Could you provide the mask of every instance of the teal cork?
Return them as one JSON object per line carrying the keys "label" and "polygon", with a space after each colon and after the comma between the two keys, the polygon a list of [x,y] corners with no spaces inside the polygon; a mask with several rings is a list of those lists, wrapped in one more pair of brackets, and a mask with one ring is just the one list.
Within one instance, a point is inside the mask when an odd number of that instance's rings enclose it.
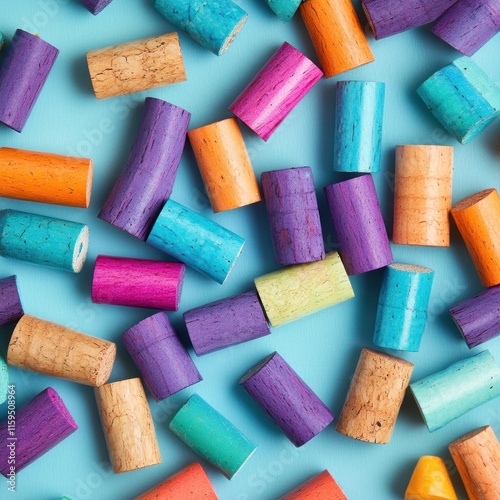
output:
{"label": "teal cork", "polygon": [[398,350],[415,352],[419,350],[427,318],[427,310],[435,271],[425,267],[406,264],[391,264],[386,268],[381,287],[378,303],[373,343],[380,347]]}
{"label": "teal cork", "polygon": [[469,57],[461,57],[435,73],[418,88],[417,92],[428,108],[441,123],[445,129],[459,140],[462,144],[466,144],[482,132],[500,113],[500,89]]}
{"label": "teal cork", "polygon": [[256,446],[247,439],[233,424],[219,413],[202,398],[195,393],[176,414],[169,425],[170,430],[202,457],[220,470],[230,479],[238,472],[256,450]]}
{"label": "teal cork", "polygon": [[9,382],[8,371],[8,367],[6,362],[0,354],[0,404],[4,403],[7,399],[8,386]]}
{"label": "teal cork", "polygon": [[302,0],[267,0],[268,5],[281,21],[289,22],[299,7]]}
{"label": "teal cork", "polygon": [[74,222],[13,210],[2,210],[0,214],[0,255],[58,269],[77,273],[81,271],[87,255],[89,232],[88,226]]}
{"label": "teal cork", "polygon": [[471,410],[495,398],[500,396],[500,370],[490,352],[486,350],[470,358],[455,363],[443,370],[411,384],[410,387],[422,415],[430,432],[437,430]]}

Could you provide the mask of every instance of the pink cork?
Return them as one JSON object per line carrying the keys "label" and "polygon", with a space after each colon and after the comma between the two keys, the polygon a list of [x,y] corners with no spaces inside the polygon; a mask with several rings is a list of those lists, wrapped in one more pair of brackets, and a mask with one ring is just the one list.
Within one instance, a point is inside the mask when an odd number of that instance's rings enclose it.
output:
{"label": "pink cork", "polygon": [[178,309],[185,271],[185,267],[182,263],[106,256],[100,255],[96,258],[92,287],[92,302],[100,303],[175,311]]}
{"label": "pink cork", "polygon": [[289,44],[285,42],[271,58],[231,105],[228,109],[263,139],[267,141],[273,132],[300,101],[319,80],[323,75],[322,71],[302,53]]}

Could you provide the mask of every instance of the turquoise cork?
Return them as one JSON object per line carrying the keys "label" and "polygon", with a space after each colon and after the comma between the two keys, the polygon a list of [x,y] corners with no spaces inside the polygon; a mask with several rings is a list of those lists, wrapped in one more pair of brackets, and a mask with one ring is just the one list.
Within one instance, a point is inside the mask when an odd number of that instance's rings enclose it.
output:
{"label": "turquoise cork", "polygon": [[9,257],[36,264],[76,273],[80,272],[86,259],[89,236],[88,226],[79,223],[13,210],[2,210],[0,214],[0,256]]}
{"label": "turquoise cork", "polygon": [[0,404],[4,403],[7,399],[8,387],[9,382],[8,371],[8,367],[6,362],[0,354]]}
{"label": "turquoise cork", "polygon": [[434,271],[428,268],[415,265],[395,263],[388,266],[385,271],[379,296],[373,343],[380,347],[398,350],[415,352],[419,350],[427,318],[427,311],[434,275]]}
{"label": "turquoise cork", "polygon": [[299,7],[302,0],[267,0],[268,5],[281,21],[289,22]]}
{"label": "turquoise cork", "polygon": [[228,276],[241,252],[245,240],[239,236],[209,219],[170,199],[165,204],[152,229],[146,243],[171,255],[192,268],[212,278],[222,284]]}
{"label": "turquoise cork", "polygon": [[195,393],[176,414],[169,425],[170,430],[202,457],[220,470],[230,479],[238,472],[256,450],[256,446],[247,439],[233,424],[219,413],[202,398]]}
{"label": "turquoise cork", "polygon": [[230,46],[246,21],[247,13],[231,0],[212,0],[208,2],[204,0],[156,0],[154,5],[157,11],[175,26],[189,34],[197,42],[217,55],[222,55]]}
{"label": "turquoise cork", "polygon": [[469,57],[461,57],[435,73],[418,88],[417,92],[428,108],[441,123],[445,129],[459,140],[462,144],[466,144],[482,132],[500,113],[500,89]]}
{"label": "turquoise cork", "polygon": [[411,384],[410,387],[422,415],[430,432],[437,430],[471,410],[483,404],[500,396],[500,370],[490,352],[486,350],[473,357],[457,362],[445,369]]}
{"label": "turquoise cork", "polygon": [[343,172],[356,172],[371,173],[380,172],[383,117],[385,94],[385,84],[381,82],[365,81],[337,81],[334,136],[334,171]]}

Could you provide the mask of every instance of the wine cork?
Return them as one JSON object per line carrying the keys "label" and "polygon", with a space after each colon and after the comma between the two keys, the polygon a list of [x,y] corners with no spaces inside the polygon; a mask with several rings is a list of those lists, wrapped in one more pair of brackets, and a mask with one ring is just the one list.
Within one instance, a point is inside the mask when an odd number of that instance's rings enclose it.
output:
{"label": "wine cork", "polygon": [[325,77],[328,78],[374,61],[374,57],[351,0],[306,0],[298,7],[317,54]]}
{"label": "wine cork", "polygon": [[359,81],[342,81],[336,83],[336,96],[334,142],[334,155],[333,170],[341,172],[379,172],[380,165],[384,102],[385,98],[385,84],[381,82]]}
{"label": "wine cork", "polygon": [[441,500],[459,500],[455,491],[444,460],[440,457],[434,456],[422,456],[418,461],[410,480],[404,496],[404,500],[414,500],[429,499],[433,498]]}
{"label": "wine cork", "polygon": [[389,443],[395,426],[396,421],[413,369],[413,364],[400,358],[363,348],[347,394],[345,402],[335,429],[346,436],[363,441],[379,444]]}
{"label": "wine cork", "polygon": [[80,0],[80,3],[86,8],[94,15],[96,15],[99,13],[107,6],[113,1],[111,0]]}
{"label": "wine cork", "polygon": [[46,81],[58,55],[59,50],[37,36],[18,29],[12,39],[0,69],[0,122],[17,131],[22,131]]}
{"label": "wine cork", "polygon": [[87,225],[50,217],[12,210],[2,210],[0,214],[0,255],[32,263],[75,273],[79,273],[82,269],[86,259],[89,241],[89,229]]}
{"label": "wine cork", "polygon": [[7,353],[7,361],[9,365],[47,375],[66,379],[78,383],[98,387],[104,384],[110,376],[116,356],[116,345],[106,340],[84,334],[58,324],[25,314],[17,324],[10,341]]}
{"label": "wine cork", "polygon": [[289,22],[299,7],[302,0],[267,0],[267,2],[272,11],[277,15],[279,19],[285,22]]}
{"label": "wine cork", "polygon": [[395,189],[394,194],[394,209],[393,242],[399,244],[446,247],[450,245],[449,213],[452,201],[453,147],[449,146],[425,145],[401,145],[396,147]]}
{"label": "wine cork", "polygon": [[191,114],[182,108],[160,99],[146,97],[143,112],[131,152],[125,166],[98,215],[99,218],[136,237],[145,241],[166,200],[170,197],[183,151]]}
{"label": "wine cork", "polygon": [[146,385],[156,401],[160,401],[202,380],[201,376],[191,358],[177,336],[167,315],[162,311],[141,321],[127,330],[121,338],[127,350],[137,366]]}
{"label": "wine cork", "polygon": [[465,55],[470,57],[500,31],[500,6],[498,2],[494,0],[460,0],[453,5],[437,19],[436,23],[432,26],[431,31],[451,46]]}
{"label": "wine cork", "polygon": [[280,355],[275,352],[252,368],[240,379],[239,383],[245,390],[271,418],[297,448],[311,440],[329,425],[335,418],[328,408]]}
{"label": "wine cork", "polygon": [[[0,448],[0,473],[7,477],[15,475],[38,459],[76,431],[78,427],[65,404],[57,392],[50,386],[21,407],[16,409],[15,422],[15,430],[12,429],[12,420],[7,418],[0,424],[0,439],[3,444]],[[50,467],[50,461],[46,465]]]}
{"label": "wine cork", "polygon": [[185,266],[177,262],[169,262],[154,260],[127,258],[98,255],[95,262],[91,296],[93,302],[126,306],[131,307],[140,307],[173,311],[178,310],[183,286],[185,271]]}
{"label": "wine cork", "polygon": [[427,107],[447,131],[458,139],[462,144],[466,144],[482,132],[500,113],[500,89],[474,61],[464,56],[454,61],[428,78],[417,90],[418,95],[422,98]]}
{"label": "wine cork", "polygon": [[222,284],[226,280],[242,250],[245,240],[241,237],[211,220],[170,199],[165,204],[150,233],[147,243],[175,257],[194,269]]}
{"label": "wine cork", "polygon": [[267,317],[272,326],[278,326],[304,317],[354,297],[354,292],[338,253],[334,252],[326,255],[324,260],[311,263],[292,266],[264,275],[255,279],[255,285]]}
{"label": "wine cork", "polygon": [[194,451],[214,466],[220,469],[227,478],[231,479],[243,466],[256,450],[256,446],[252,443],[229,421],[198,395],[194,394],[181,408],[170,422],[169,429],[182,440]]}
{"label": "wine cork", "polygon": [[324,189],[334,226],[340,246],[340,254],[346,270],[349,275],[359,274],[381,268],[390,264],[394,261],[386,229],[382,215],[372,175],[363,175],[351,179],[327,186]]}
{"label": "wine cork", "polygon": [[159,500],[163,499],[174,500],[217,500],[218,498],[210,480],[203,468],[198,462],[194,462],[168,478],[141,495],[135,498],[135,500]]}
{"label": "wine cork", "polygon": [[89,207],[91,198],[93,171],[93,163],[91,159],[65,156],[3,147],[5,148],[0,148],[0,196],[10,198],[46,203],[85,208]]}
{"label": "wine cork", "polygon": [[437,430],[471,410],[495,398],[500,396],[500,370],[490,352],[486,350],[470,358],[461,360],[438,372],[410,384],[413,395],[430,432]]}
{"label": "wine cork", "polygon": [[267,141],[276,129],[319,80],[322,76],[321,70],[303,54],[285,41],[282,46],[275,52],[259,72],[229,107],[230,111],[265,141]]}
{"label": "wine cork", "polygon": [[24,313],[17,284],[17,277],[14,275],[6,278],[0,279],[0,326],[1,326],[18,321],[22,317]]}
{"label": "wine cork", "polygon": [[139,378],[135,378],[107,384],[95,389],[95,395],[105,439],[114,473],[121,473],[131,471],[161,463],[161,457],[155,433],[154,425],[145,392]]}
{"label": "wine cork", "polygon": [[325,258],[325,253],[321,223],[311,167],[299,167],[265,172],[261,176],[261,181],[270,228],[276,261],[278,265],[288,265],[314,262]]}
{"label": "wine cork", "polygon": [[461,302],[449,309],[450,314],[468,346],[470,349],[490,340],[500,335],[500,286],[493,286],[476,295]]}
{"label": "wine cork", "polygon": [[488,287],[500,284],[500,197],[496,189],[486,189],[464,199],[452,208],[451,213],[463,239],[483,285]]}
{"label": "wine cork", "polygon": [[236,296],[220,300],[185,312],[184,319],[189,336],[195,352],[199,356],[221,349],[262,337],[271,333],[256,291],[252,291]]}
{"label": "wine cork", "polygon": [[158,36],[91,51],[87,53],[87,62],[93,88],[97,99],[102,99],[151,89],[175,83],[187,81],[182,53],[177,33],[174,32]]}
{"label": "wine cork", "polygon": [[242,135],[235,118],[230,118],[188,131],[188,135],[213,211],[218,212],[234,209],[261,201],[260,191]]}
{"label": "wine cork", "polygon": [[362,6],[366,16],[372,32],[377,40],[397,34],[408,30],[434,21],[458,0],[362,0]]}
{"label": "wine cork", "polygon": [[201,0],[156,0],[154,5],[157,11],[178,28],[186,32],[197,42],[219,56],[227,50],[243,27],[247,18],[247,13],[231,0],[213,0],[209,2]]}
{"label": "wine cork", "polygon": [[308,500],[323,499],[321,498],[332,500],[347,500],[347,498],[342,490],[335,480],[327,470],[325,470],[318,474],[284,496],[279,499],[282,500]]}
{"label": "wine cork", "polygon": [[488,425],[474,430],[462,436],[451,443],[448,447],[464,485],[467,493],[471,499],[492,500],[498,500],[500,493],[499,487],[500,483],[500,444],[491,427]]}
{"label": "wine cork", "polygon": [[380,347],[415,352],[419,350],[427,318],[427,310],[435,271],[425,267],[407,264],[391,264],[386,268],[379,295],[373,343]]}

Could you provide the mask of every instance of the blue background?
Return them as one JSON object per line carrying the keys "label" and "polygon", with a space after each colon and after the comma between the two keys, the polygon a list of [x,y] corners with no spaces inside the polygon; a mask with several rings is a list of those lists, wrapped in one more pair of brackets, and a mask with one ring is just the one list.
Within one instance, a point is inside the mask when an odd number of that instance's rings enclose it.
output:
{"label": "blue background", "polygon": [[[411,396],[406,396],[390,445],[374,445],[353,440],[336,433],[333,424],[301,449],[296,449],[236,383],[249,368],[276,349],[338,416],[362,347],[371,347],[381,270],[352,278],[356,299],[279,328],[264,338],[198,358],[190,351],[205,380],[162,402],[149,400],[164,463],[160,465],[120,475],[112,474],[92,388],[11,368],[19,406],[50,385],[58,391],[79,425],[79,430],[17,476],[17,495],[8,493],[6,481],[0,481],[0,498],[56,500],[65,495],[74,500],[129,500],[198,458],[167,429],[171,417],[193,392],[197,392],[259,445],[257,452],[232,481],[204,462],[219,497],[224,500],[275,499],[327,467],[350,499],[401,500],[416,461],[423,454],[441,455],[447,462],[461,499],[466,497],[447,450],[448,443],[471,429],[490,423],[500,437],[500,400],[490,402],[434,433],[429,433]],[[98,102],[92,91],[85,58],[86,51],[176,30],[153,9],[153,0],[116,0],[95,18],[75,0],[1,1],[0,31],[10,40],[17,27],[36,33],[60,49],[60,54],[22,135],[0,126],[0,145],[94,158],[95,173],[92,203],[87,210],[0,199],[0,208],[12,208],[89,223],[91,238],[88,260],[81,274],[76,275],[0,258],[0,278],[16,273],[26,312],[118,343],[118,357],[109,381],[139,376],[119,337],[130,326],[153,313],[148,310],[92,304],[90,297],[93,263],[98,254],[165,259],[164,254],[95,218],[126,160],[136,132],[145,96],[156,96],[181,106],[192,112],[191,129],[231,116],[227,107],[285,39],[317,63],[317,59],[299,14],[288,24],[280,22],[263,0],[237,0],[250,16],[229,51],[219,58],[180,32],[188,82]],[[378,80],[386,83],[382,171],[374,176],[388,230],[392,233],[394,150],[396,144],[425,143],[455,145],[453,203],[479,190],[498,186],[500,122],[496,122],[469,144],[463,147],[443,130],[415,93],[416,87],[434,72],[461,55],[422,28],[377,42],[369,35],[376,62],[331,79],[322,79],[295,109],[266,144],[246,127],[242,127],[255,172],[305,165],[313,167],[328,252],[337,248],[322,189],[325,185],[346,178],[332,171],[335,80],[347,79]],[[413,381],[487,348],[500,362],[500,337],[469,352],[446,309],[482,288],[464,245],[453,226],[451,248],[425,248],[392,245],[396,261],[424,265],[436,270],[429,311],[429,318],[420,353],[395,353],[415,363]],[[222,286],[188,269],[179,313],[169,314],[184,341],[187,337],[182,319],[182,311],[253,289],[253,278],[276,269],[263,203],[216,215],[211,211],[190,146],[186,146],[172,197],[247,238],[244,250],[227,282]],[[472,58],[500,84],[499,41],[497,37]],[[1,329],[0,350],[5,355],[11,327]],[[5,417],[6,405],[0,408],[0,417]]]}

